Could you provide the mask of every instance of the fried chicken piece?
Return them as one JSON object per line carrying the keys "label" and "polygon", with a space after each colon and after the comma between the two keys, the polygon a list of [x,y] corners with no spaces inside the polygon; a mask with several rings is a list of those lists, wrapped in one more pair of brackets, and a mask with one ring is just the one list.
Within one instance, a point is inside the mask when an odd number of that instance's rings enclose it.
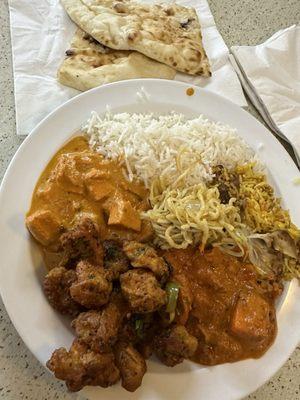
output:
{"label": "fried chicken piece", "polygon": [[173,367],[177,364],[181,363],[185,359],[189,359],[194,354],[196,350],[198,345],[198,341],[194,336],[190,335],[184,326],[180,325],[175,325],[165,330],[154,338],[153,344],[153,348],[156,355],[165,365]]}
{"label": "fried chicken piece", "polygon": [[137,344],[137,349],[144,359],[149,359],[151,356],[153,352],[153,350],[151,344],[146,342],[142,342]]}
{"label": "fried chicken piece", "polygon": [[101,321],[101,311],[88,311],[82,313],[74,320],[72,322],[71,326],[75,329],[76,335],[80,341],[84,343],[90,347],[94,351],[99,351],[99,343],[97,334]]}
{"label": "fried chicken piece", "polygon": [[137,339],[135,343],[136,348],[143,357],[143,358],[148,359],[152,354],[152,345],[153,339],[158,332],[162,329],[161,321],[158,319],[158,315],[155,313],[149,313],[147,314],[134,314],[132,319],[135,319],[135,330],[137,335]]}
{"label": "fried chicken piece", "polygon": [[126,272],[129,268],[129,261],[122,249],[116,241],[111,240],[107,240],[103,242],[104,256],[104,267],[108,274],[111,280],[115,280],[119,279],[120,274]]}
{"label": "fried chicken piece", "polygon": [[136,343],[137,343],[139,339],[137,335],[137,331],[133,320],[130,318],[126,319],[124,319],[123,323],[120,328],[119,331],[119,338],[123,340],[122,341],[135,344]]}
{"label": "fried chicken piece", "polygon": [[129,343],[118,343],[115,348],[116,363],[120,371],[122,383],[123,388],[124,388],[128,391],[133,392],[141,385],[144,374],[145,375],[147,368],[146,363],[144,359],[138,351]]}
{"label": "fried chicken piece", "polygon": [[140,269],[130,270],[120,276],[121,289],[124,296],[127,300],[132,311],[139,313],[148,313],[156,311],[166,303],[167,296],[165,291],[161,289],[154,275],[150,272]]}
{"label": "fried chicken piece", "polygon": [[80,305],[73,300],[70,294],[70,288],[73,283],[78,279],[74,270],[68,270],[62,267],[53,268],[45,277],[43,285],[45,294],[48,300],[52,307],[58,311],[63,314],[68,314],[72,316],[76,316],[80,312],[81,308]]}
{"label": "fried chicken piece", "polygon": [[75,392],[80,390],[86,385],[95,386],[107,387],[116,383],[120,378],[120,374],[118,369],[115,364],[115,358],[112,352],[103,354],[97,353],[91,350],[87,346],[76,339],[68,352],[65,348],[60,348],[54,351],[50,359],[47,363],[47,367],[54,373],[55,377],[66,382],[66,384],[69,390]]}
{"label": "fried chicken piece", "polygon": [[97,265],[102,266],[103,264],[103,250],[100,243],[98,229],[94,222],[89,217],[84,217],[81,221],[77,223],[75,227],[62,235],[60,239],[61,245],[64,251],[64,256],[61,265],[72,269],[80,260],[87,260]]}
{"label": "fried chicken piece", "polygon": [[152,247],[147,244],[134,241],[129,241],[124,244],[123,249],[125,253],[130,260],[133,267],[138,268],[143,268],[148,269],[152,271],[159,281],[166,282],[169,276],[170,272],[169,266],[165,260],[157,254],[156,250]]}
{"label": "fried chicken piece", "polygon": [[106,351],[110,350],[112,345],[116,342],[118,336],[118,332],[122,321],[122,315],[118,308],[116,304],[110,303],[101,311],[101,315],[97,332],[98,346],[101,351]]}
{"label": "fried chicken piece", "polygon": [[112,289],[112,283],[106,279],[105,272],[103,268],[91,264],[87,261],[82,261],[78,263],[76,268],[77,282],[73,283],[70,289],[70,292],[73,299],[80,304],[89,309],[99,308],[108,302]]}
{"label": "fried chicken piece", "polygon": [[[146,313],[140,314],[127,312],[123,320],[122,326],[119,331],[119,337],[122,342],[127,342],[133,344],[140,353],[144,356],[144,353],[150,354],[150,351],[146,350],[147,344],[152,342],[152,340],[155,335],[160,327],[160,324],[155,313]],[[143,357],[148,359],[149,357]]]}
{"label": "fried chicken piece", "polygon": [[99,352],[108,352],[115,343],[117,341],[119,328],[122,322],[122,316],[116,304],[110,303],[100,311],[89,311],[81,314],[71,323],[76,332],[77,337],[94,351]]}

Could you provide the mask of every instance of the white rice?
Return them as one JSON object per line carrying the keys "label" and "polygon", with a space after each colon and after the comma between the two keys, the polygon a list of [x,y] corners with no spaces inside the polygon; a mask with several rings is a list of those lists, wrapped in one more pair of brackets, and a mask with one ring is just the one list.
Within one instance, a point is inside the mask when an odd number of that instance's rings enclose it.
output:
{"label": "white rice", "polygon": [[152,114],[133,114],[125,113],[117,114],[107,113],[103,116],[99,116],[96,112],[92,112],[91,117],[83,128],[84,132],[89,136],[90,146],[109,160],[124,156],[128,177],[131,181],[135,173],[143,181],[146,186],[150,188],[153,178],[164,177],[169,184],[173,183],[184,171],[186,175],[185,184],[192,185],[211,180],[213,176],[211,167],[220,164],[229,169],[250,162],[258,162],[254,152],[238,135],[235,129],[221,124],[212,122],[206,119],[202,115],[193,119],[186,119],[183,115],[173,113],[159,117]]}

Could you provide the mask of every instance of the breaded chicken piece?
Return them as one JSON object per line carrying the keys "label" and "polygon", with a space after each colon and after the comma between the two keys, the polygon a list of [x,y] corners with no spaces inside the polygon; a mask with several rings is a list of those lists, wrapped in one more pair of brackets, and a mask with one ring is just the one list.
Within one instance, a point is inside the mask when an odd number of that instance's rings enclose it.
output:
{"label": "breaded chicken piece", "polygon": [[106,352],[111,351],[111,348],[117,340],[118,336],[118,332],[122,322],[122,315],[115,303],[109,303],[100,311],[90,311],[82,313],[72,322],[72,325],[75,330],[77,337],[86,344],[93,350],[99,352]]}
{"label": "breaded chicken piece", "polygon": [[77,302],[83,306],[89,309],[98,309],[109,301],[109,299],[112,289],[112,283],[106,279],[106,277],[104,269],[100,267],[92,265],[87,261],[81,261],[77,264],[76,271],[77,281],[73,283],[70,289],[71,297]]}
{"label": "breaded chicken piece", "polygon": [[118,343],[115,348],[116,363],[120,371],[122,382],[122,386],[128,391],[133,392],[141,385],[144,374],[145,375],[147,368],[145,360],[139,352],[129,343]]}
{"label": "breaded chicken piece", "polygon": [[181,363],[184,359],[188,359],[193,356],[196,350],[198,345],[198,341],[194,336],[190,335],[184,326],[180,325],[175,325],[163,331],[158,335],[154,338],[153,344],[153,348],[156,355],[165,365],[173,367],[177,364]]}
{"label": "breaded chicken piece", "polygon": [[69,390],[75,392],[80,390],[86,385],[95,386],[107,387],[116,383],[120,377],[119,371],[115,364],[115,358],[112,352],[103,354],[97,353],[91,350],[84,344],[77,340],[75,340],[68,352],[65,348],[61,348],[54,351],[50,359],[47,363],[47,367],[54,373],[55,377],[66,382],[66,384]]}
{"label": "breaded chicken piece", "polygon": [[161,281],[166,282],[168,278],[170,273],[169,266],[163,258],[159,256],[154,248],[147,244],[134,241],[128,241],[123,245],[123,249],[125,253],[130,260],[133,267],[138,268],[143,268],[151,270],[160,282]]}
{"label": "breaded chicken piece", "polygon": [[70,288],[73,283],[78,279],[74,270],[68,270],[62,267],[53,268],[45,277],[43,285],[45,294],[48,300],[52,307],[58,311],[63,314],[68,314],[72,316],[76,316],[81,310],[81,306],[75,302],[70,293]]}
{"label": "breaded chicken piece", "polygon": [[148,313],[156,311],[164,305],[167,299],[166,292],[161,289],[154,275],[150,272],[140,269],[130,270],[120,276],[121,289],[124,296],[128,302],[131,310],[137,313]]}
{"label": "breaded chicken piece", "polygon": [[104,258],[104,267],[107,273],[111,280],[115,280],[119,279],[120,274],[126,272],[129,268],[129,260],[126,256],[122,249],[116,241],[111,240],[107,240],[103,242]]}
{"label": "breaded chicken piece", "polygon": [[97,265],[102,266],[103,264],[103,250],[101,245],[97,226],[90,218],[84,217],[81,221],[77,223],[75,227],[62,235],[60,239],[61,245],[64,251],[63,259],[61,265],[70,268],[74,268],[79,260],[87,260]]}

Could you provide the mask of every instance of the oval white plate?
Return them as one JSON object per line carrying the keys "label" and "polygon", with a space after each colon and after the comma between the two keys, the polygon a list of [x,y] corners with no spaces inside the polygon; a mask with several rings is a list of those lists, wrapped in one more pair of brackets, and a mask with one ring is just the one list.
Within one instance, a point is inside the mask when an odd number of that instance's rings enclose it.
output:
{"label": "oval white plate", "polygon": [[[2,265],[0,271],[0,283],[2,297],[11,319],[20,335],[28,347],[40,362],[44,365],[55,348],[70,345],[73,337],[68,321],[57,314],[48,304],[43,294],[41,284],[45,272],[39,252],[32,242],[24,225],[24,217],[29,207],[33,190],[39,175],[53,155],[72,134],[77,131],[93,109],[103,114],[108,105],[112,111],[145,112],[163,113],[173,111],[184,113],[188,118],[201,113],[213,120],[228,124],[236,128],[241,136],[259,153],[260,157],[266,164],[277,191],[284,200],[284,205],[288,208],[295,223],[300,225],[299,201],[300,195],[300,186],[293,185],[292,180],[300,174],[285,150],[266,128],[242,109],[223,98],[194,86],[195,95],[188,97],[185,90],[190,86],[178,82],[148,79],[125,81],[104,86],[82,94],[66,103],[44,119],[24,142],[14,157],[7,171],[1,187],[0,200],[0,236]],[[148,362],[148,371],[144,378],[143,383],[134,396],[144,400],[165,399],[231,400],[241,398],[253,391],[270,378],[283,364],[297,345],[300,337],[300,290],[298,282],[294,281],[287,286],[284,296],[278,305],[278,334],[275,343],[263,357],[257,360],[248,360],[232,364],[227,364],[209,368],[186,362],[172,369],[153,361]],[[132,399],[133,395],[122,389],[120,384],[108,389],[88,388],[83,391],[91,399]],[[147,96],[141,101],[139,94],[143,86]]]}

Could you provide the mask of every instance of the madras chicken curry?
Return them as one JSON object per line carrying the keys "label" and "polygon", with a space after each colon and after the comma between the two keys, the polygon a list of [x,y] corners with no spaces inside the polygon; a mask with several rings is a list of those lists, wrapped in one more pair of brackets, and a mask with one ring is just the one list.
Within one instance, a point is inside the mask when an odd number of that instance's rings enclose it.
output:
{"label": "madras chicken curry", "polygon": [[27,227],[41,249],[48,269],[43,285],[46,297],[54,309],[73,318],[71,325],[76,337],[70,349],[61,348],[54,351],[47,365],[57,378],[65,381],[70,391],[77,391],[87,385],[107,387],[120,380],[125,390],[134,391],[140,386],[147,368],[145,360],[153,354],[166,365],[172,367],[186,359],[205,365],[213,365],[245,359],[261,357],[273,342],[276,335],[275,299],[282,292],[282,286],[278,282],[260,277],[253,266],[239,258],[224,254],[217,248],[209,247],[203,252],[193,246],[180,250],[160,250],[153,245],[153,232],[151,224],[140,217],[140,213],[149,208],[149,192],[140,181],[129,181],[124,173],[122,160],[110,161],[91,150],[85,137],[79,135],[66,144],[51,160],[37,183],[26,220]]}

